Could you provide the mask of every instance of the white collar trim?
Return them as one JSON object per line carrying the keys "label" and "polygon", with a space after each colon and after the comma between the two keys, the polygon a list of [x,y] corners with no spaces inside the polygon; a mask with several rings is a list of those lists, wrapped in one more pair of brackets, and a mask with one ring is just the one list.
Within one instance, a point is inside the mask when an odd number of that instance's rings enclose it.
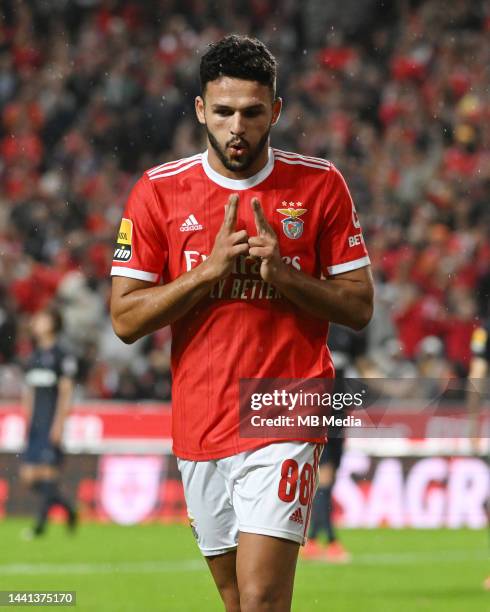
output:
{"label": "white collar trim", "polygon": [[210,180],[225,188],[232,190],[245,190],[254,187],[266,179],[271,173],[274,167],[274,156],[271,148],[268,149],[268,160],[265,166],[256,174],[246,179],[234,179],[226,177],[215,171],[210,165],[208,161],[208,151],[206,150],[202,155],[202,163],[204,171]]}

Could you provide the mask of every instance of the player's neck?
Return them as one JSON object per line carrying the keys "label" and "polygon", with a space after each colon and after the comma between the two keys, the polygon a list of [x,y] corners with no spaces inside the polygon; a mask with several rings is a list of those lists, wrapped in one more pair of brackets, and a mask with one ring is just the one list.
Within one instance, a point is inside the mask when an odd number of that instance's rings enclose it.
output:
{"label": "player's neck", "polygon": [[254,161],[252,165],[242,172],[240,171],[234,171],[230,170],[224,166],[212,146],[208,142],[208,162],[210,167],[216,172],[224,177],[239,180],[250,178],[258,173],[267,165],[269,158],[269,145],[265,146],[258,158]]}

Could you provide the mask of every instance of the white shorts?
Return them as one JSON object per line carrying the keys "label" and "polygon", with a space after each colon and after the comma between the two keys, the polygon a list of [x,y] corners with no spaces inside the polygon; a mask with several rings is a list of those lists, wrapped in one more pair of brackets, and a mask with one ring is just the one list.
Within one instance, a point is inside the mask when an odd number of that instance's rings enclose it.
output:
{"label": "white shorts", "polygon": [[182,477],[189,518],[201,552],[206,556],[219,555],[237,547],[239,531],[283,538],[305,544],[313,497],[317,486],[318,463],[322,448],[320,444],[300,442],[279,442],[221,459],[205,461],[177,460]]}

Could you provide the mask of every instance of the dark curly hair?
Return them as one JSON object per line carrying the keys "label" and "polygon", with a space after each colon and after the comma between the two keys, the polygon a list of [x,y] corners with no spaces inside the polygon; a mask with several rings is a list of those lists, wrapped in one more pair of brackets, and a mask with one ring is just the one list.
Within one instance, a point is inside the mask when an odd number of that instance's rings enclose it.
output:
{"label": "dark curly hair", "polygon": [[64,322],[62,314],[58,306],[54,302],[48,306],[44,308],[42,312],[48,315],[51,319],[54,333],[58,334],[62,331]]}
{"label": "dark curly hair", "polygon": [[223,76],[231,77],[258,82],[269,87],[273,98],[275,98],[276,82],[276,61],[273,55],[263,43],[256,39],[241,35],[231,34],[215,43],[209,44],[209,50],[202,56],[200,66],[200,73],[201,89],[204,94],[208,82],[213,81]]}

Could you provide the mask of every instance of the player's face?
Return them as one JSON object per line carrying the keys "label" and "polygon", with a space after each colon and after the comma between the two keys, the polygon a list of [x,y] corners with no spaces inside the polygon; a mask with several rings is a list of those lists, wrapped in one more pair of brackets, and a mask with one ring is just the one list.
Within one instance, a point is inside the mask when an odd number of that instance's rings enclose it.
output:
{"label": "player's face", "polygon": [[34,337],[38,340],[50,335],[53,335],[55,326],[53,319],[49,313],[45,312],[40,312],[33,317],[31,324],[31,329]]}
{"label": "player's face", "polygon": [[214,153],[217,160],[228,172],[242,176],[246,174],[251,175],[258,171],[266,162],[268,140],[271,127],[279,117],[281,106],[281,99],[273,100],[271,92],[268,87],[257,82],[228,77],[222,77],[207,83],[204,98],[196,97],[196,113],[201,124],[205,125],[210,146],[210,154]]}

